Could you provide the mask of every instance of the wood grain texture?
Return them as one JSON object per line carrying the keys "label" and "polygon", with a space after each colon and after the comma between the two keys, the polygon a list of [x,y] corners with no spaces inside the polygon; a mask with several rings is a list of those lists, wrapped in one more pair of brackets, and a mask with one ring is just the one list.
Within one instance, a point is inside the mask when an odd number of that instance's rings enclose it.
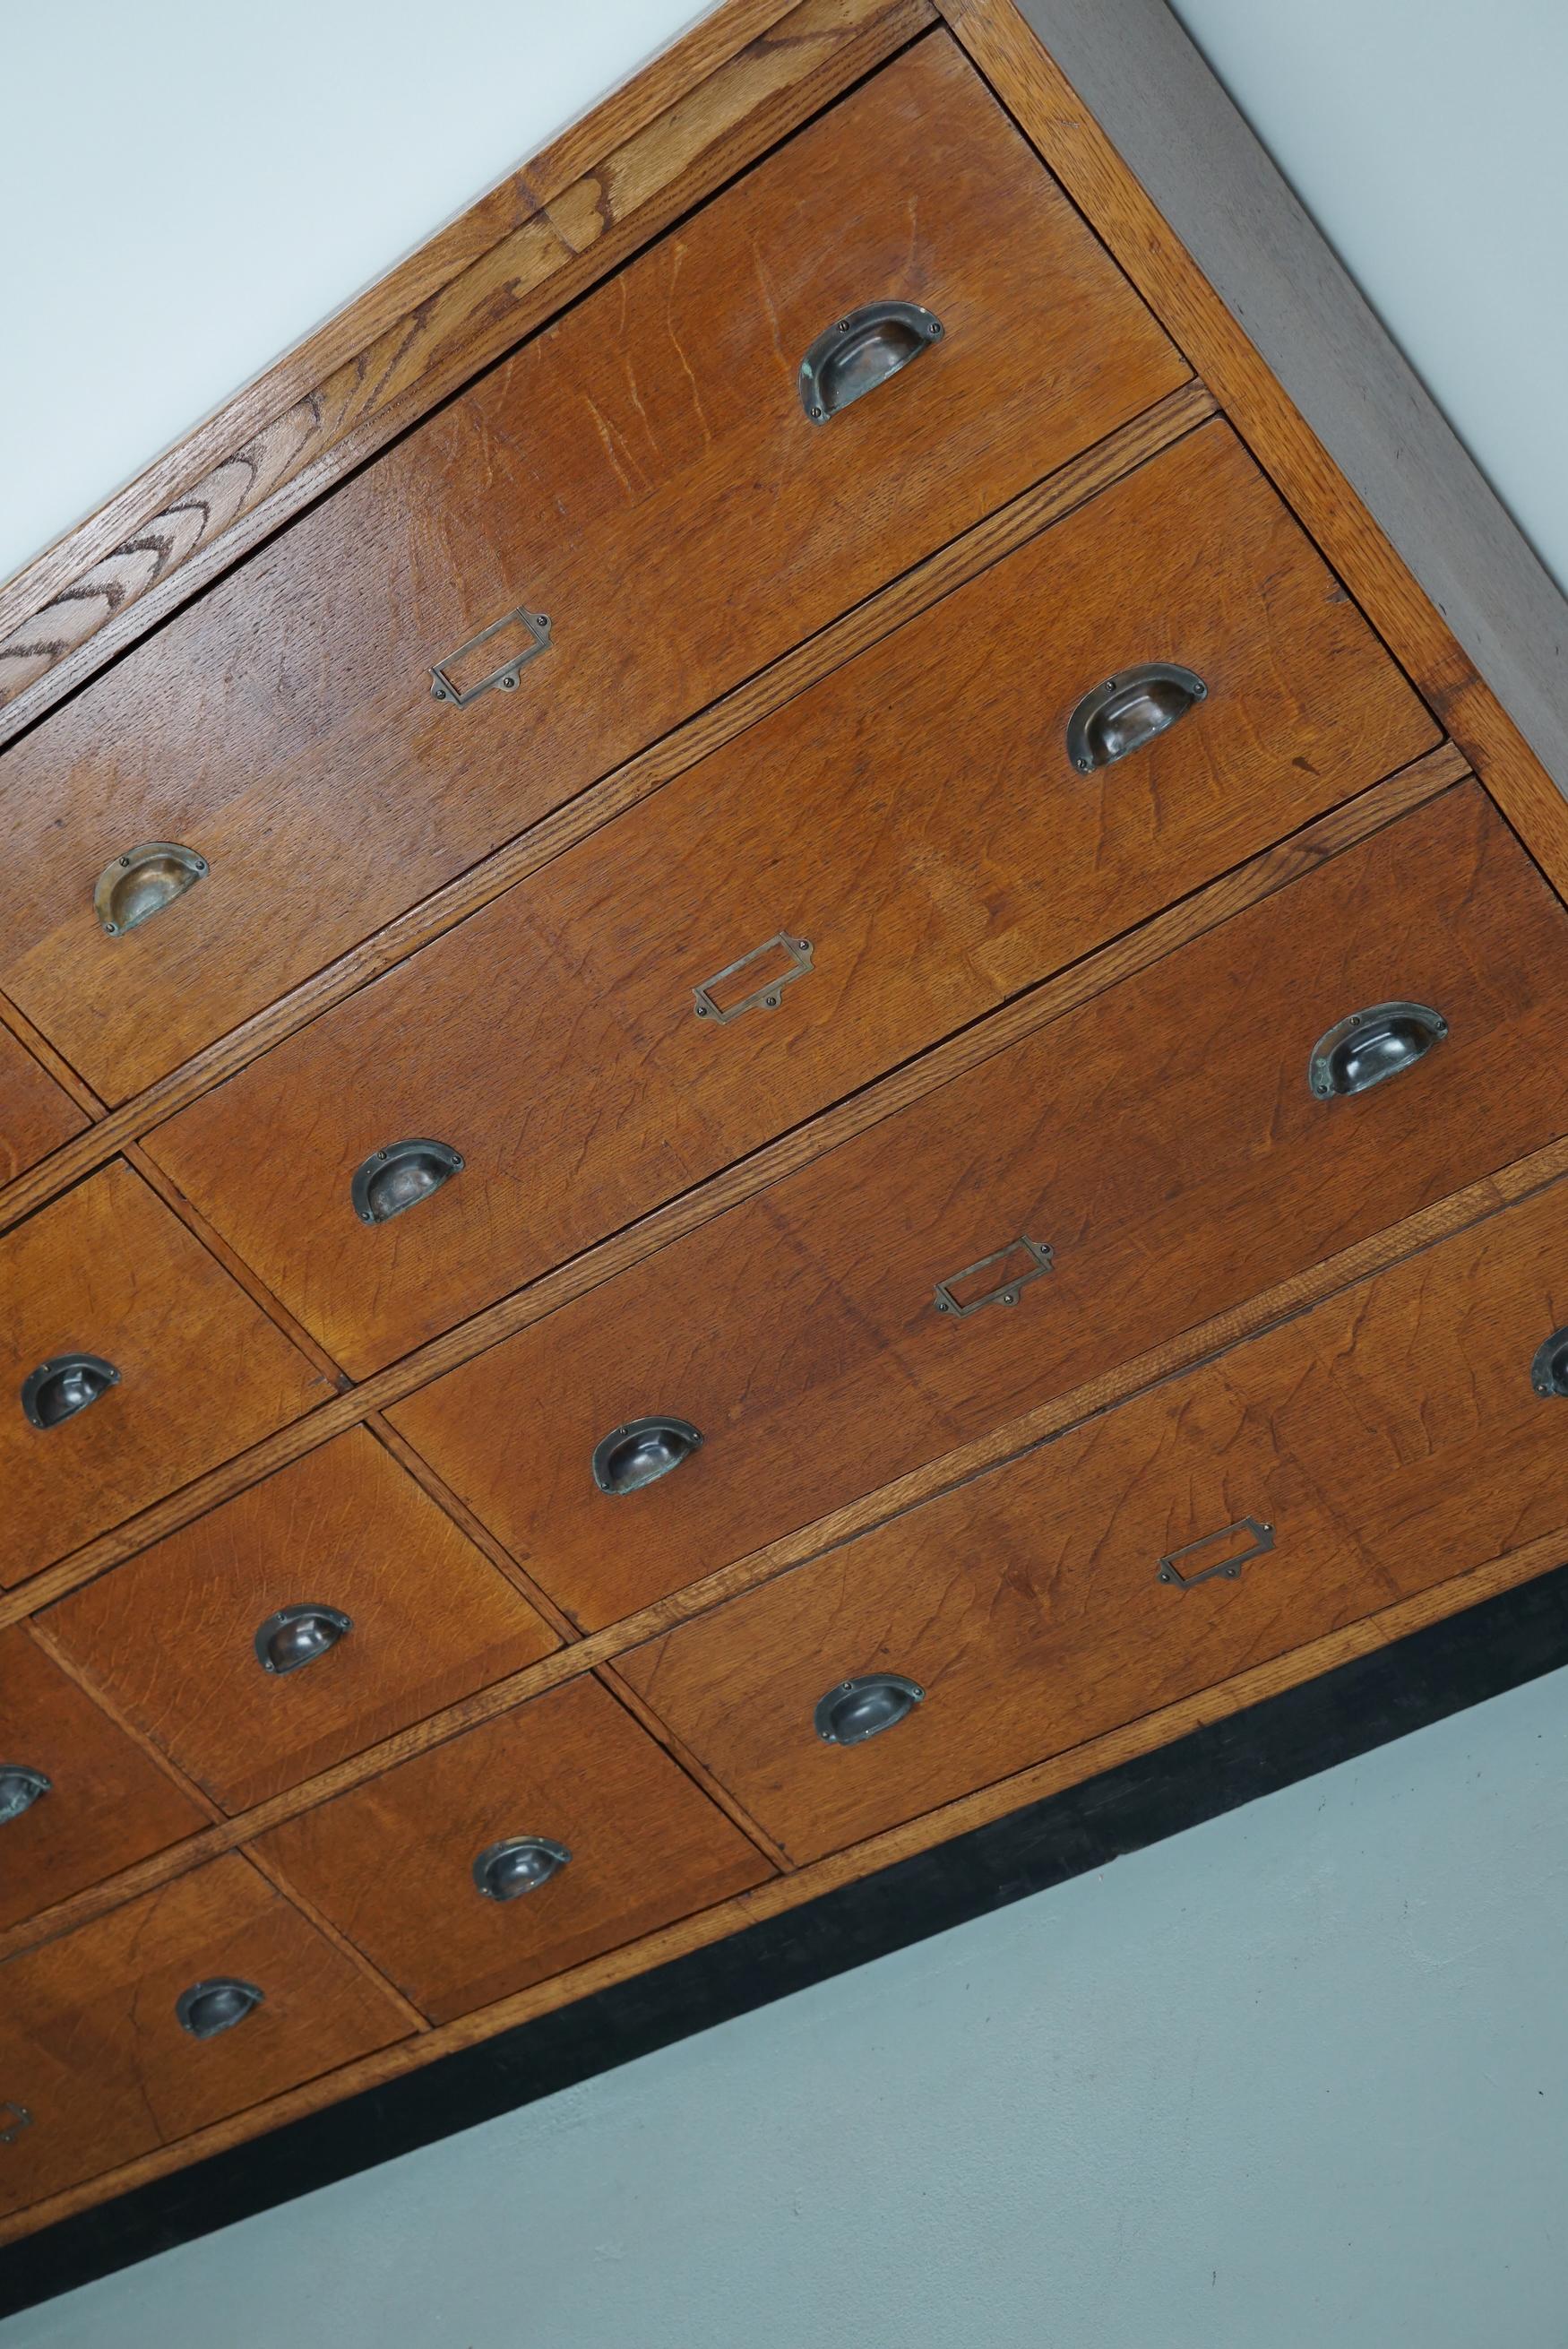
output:
{"label": "wood grain texture", "polygon": [[510,2029],[818,1898],[822,1894],[1123,1764],[1517,1586],[1562,1563],[1562,1538],[1555,1533],[1446,1580],[1109,1733],[822,1860],[771,1877],[753,1889],[473,2013],[345,2066],[341,2070],[85,2185],[0,2222],[0,2244],[12,2240],[108,2199]]}
{"label": "wood grain texture", "polygon": [[[604,1626],[1119,1364],[1568,1132],[1568,1084],[1556,1041],[1568,1019],[1568,918],[1478,785],[1468,784],[1338,858],[394,1408],[394,1423],[581,1625]],[[1307,1088],[1307,1060],[1319,1035],[1350,1010],[1400,998],[1440,1006],[1451,1037],[1401,1079],[1352,1100],[1322,1102]],[[707,1440],[676,1472],[624,1499],[601,1495],[587,1471],[594,1444],[617,1425],[661,1411],[695,1423]],[[992,1306],[960,1320],[935,1312],[933,1285],[1024,1235],[1051,1245],[1055,1265],[1008,1309]]]}
{"label": "wood grain texture", "polygon": [[15,1400],[0,1415],[0,1474],[7,1496],[0,1580],[10,1585],[311,1408],[332,1390],[129,1167],[108,1167],[0,1241],[0,1330],[4,1330],[5,1393],[14,1399],[36,1365],[82,1350],[112,1362],[121,1379],[86,1409],[46,1431],[30,1425]]}
{"label": "wood grain texture", "polygon": [[[1084,11],[1025,0],[1025,7],[1079,59],[1108,114],[1144,125],[1139,150],[1149,174],[1181,189],[1217,265],[1229,257],[1294,378],[1318,385],[1340,444],[1365,478],[1383,483],[1383,510],[1398,502],[1411,548],[1429,582],[1495,564],[1491,596],[1463,590],[1468,618],[1547,737],[1561,744],[1563,602],[1518,532],[1167,9],[1158,6]],[[1181,347],[1559,888],[1568,887],[1568,802],[1346,476],[1013,0],[939,0],[944,19]],[[1534,671],[1527,671],[1498,616],[1507,608],[1537,636]]]}
{"label": "wood grain texture", "polygon": [[[392,2002],[297,1914],[243,1857],[234,1854],[93,1924],[9,1962],[0,1979],[0,2093],[30,2112],[32,2123],[0,2150],[0,2208],[11,2209],[206,2126],[402,2036],[406,2028]],[[263,2002],[232,2029],[199,2043],[176,2020],[177,1995],[194,1982],[221,1977],[242,1978],[263,1990]]]}
{"label": "wood grain texture", "polygon": [[[366,1431],[356,1430],[210,1514],[49,1612],[48,1633],[114,1701],[228,1812],[244,1809],[483,1685],[522,1669],[557,1644],[553,1634]],[[324,1602],[350,1616],[354,1629],[329,1653],[283,1677],[265,1673],[253,1652],[256,1629],[282,1606]]]}
{"label": "wood grain texture", "polygon": [[[1294,835],[1037,990],[1034,990],[804,1127],[384,1371],[257,1444],[36,1577],[25,1592],[0,1596],[0,1625],[36,1611],[232,1495],[416,1392],[418,1388],[699,1226],[1074,1007],[1427,800],[1465,772],[1461,760],[1447,746]],[[1535,1154],[1519,1180],[1540,1184],[1560,1172],[1551,1151]],[[1452,1210],[1459,1223],[1473,1213],[1461,1200]]]}
{"label": "wood grain texture", "polygon": [[98,1122],[77,1141],[57,1150],[46,1164],[0,1188],[0,1229],[16,1221],[323,1011],[332,1007],[677,776],[861,650],[1191,430],[1215,412],[1207,389],[1191,382],[1024,492],[612,774],[412,908],[118,1110],[107,1112],[18,1012],[0,997],[0,1021],[10,1021],[25,1046]]}
{"label": "wood grain texture", "polygon": [[[823,1108],[1432,745],[1431,721],[1230,433],[1210,423],[998,564],[155,1132],[148,1152],[334,1358],[361,1378]],[[1145,658],[1181,659],[1206,678],[1208,698],[1143,751],[1087,778],[1065,747],[1070,711],[1100,677]],[[463,1173],[414,1211],[368,1229],[347,1210],[351,1175],[371,1151],[407,1134],[437,1136],[462,1153]],[[726,1025],[694,1017],[694,988],[779,933],[810,941],[814,965],[781,998]],[[269,1134],[274,1179],[253,1181],[253,1135]]]}
{"label": "wood grain texture", "polygon": [[[253,559],[6,755],[26,887],[0,894],[5,989],[108,1099],[121,1101],[514,834],[983,514],[1176,387],[1188,372],[958,52],[944,38],[897,60]],[[893,383],[820,430],[802,415],[796,378],[802,351],[870,286],[923,299],[944,318],[947,336]],[[209,860],[209,874],[150,922],[110,937],[92,919],[83,876],[142,840],[181,841]],[[429,667],[521,605],[551,616],[552,641],[518,682],[461,710],[431,699]]]}
{"label": "wood grain texture", "polygon": [[[772,1866],[603,1689],[586,1678],[491,1723],[263,1837],[261,1848],[434,2020],[449,2020],[761,1881]],[[517,1899],[499,1903],[480,1894],[469,1872],[475,1856],[505,1837],[548,1835],[573,1855],[551,1881]]]}
{"label": "wood grain texture", "polygon": [[88,1116],[7,1028],[0,1024],[0,1181],[8,1184],[88,1126]]}
{"label": "wood grain texture", "polygon": [[[1562,1185],[869,1536],[625,1658],[617,1668],[797,1861],[810,1860],[1129,1722],[1505,1552],[1568,1527],[1568,1474],[1560,1404],[1532,1392],[1527,1368],[1542,1339],[1568,1315],[1568,1186]],[[810,1728],[816,1701],[842,1678],[888,1670],[910,1676],[926,1699],[895,1731],[848,1749],[821,1742]],[[1251,1517],[1274,1528],[1273,1551],[1187,1589],[1159,1580],[1160,1560]],[[1196,1572],[1250,1546],[1234,1529],[1181,1565]]]}
{"label": "wood grain texture", "polygon": [[49,1659],[24,1625],[0,1633],[0,1766],[24,1765],[48,1777],[50,1788],[29,1809],[5,1822],[0,1897],[0,1924],[9,1927],[197,1831],[207,1822],[205,1813]]}
{"label": "wood grain texture", "polygon": [[[733,0],[223,407],[0,590],[0,740],[23,726],[234,560],[614,266],[934,21],[929,0],[808,0],[794,8],[765,0]],[[554,230],[546,209],[585,185],[599,191],[602,234],[581,254]]]}

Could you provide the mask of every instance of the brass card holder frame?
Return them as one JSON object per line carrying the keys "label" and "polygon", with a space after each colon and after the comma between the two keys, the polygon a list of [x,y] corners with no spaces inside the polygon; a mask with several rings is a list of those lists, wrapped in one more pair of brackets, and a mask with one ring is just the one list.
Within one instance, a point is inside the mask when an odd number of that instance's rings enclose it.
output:
{"label": "brass card holder frame", "polygon": [[[1163,1583],[1185,1589],[1213,1578],[1239,1579],[1243,1564],[1274,1548],[1274,1526],[1248,1515],[1160,1557],[1157,1578]],[[1249,1545],[1193,1571],[1184,1571],[1179,1562],[1242,1533],[1250,1537]]]}
{"label": "brass card holder frame", "polygon": [[[551,625],[548,616],[520,606],[458,647],[431,667],[431,698],[460,709],[466,709],[491,689],[516,690],[522,667],[552,647]],[[526,646],[468,688],[459,688],[450,672],[453,666],[507,629],[521,626],[530,640]]]}

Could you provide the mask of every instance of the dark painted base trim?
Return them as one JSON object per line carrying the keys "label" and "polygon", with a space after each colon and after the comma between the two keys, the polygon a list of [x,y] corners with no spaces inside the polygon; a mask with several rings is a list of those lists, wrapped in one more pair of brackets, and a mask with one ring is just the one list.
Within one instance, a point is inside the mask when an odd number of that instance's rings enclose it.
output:
{"label": "dark painted base trim", "polygon": [[1081,1874],[1568,1664],[1568,1565],[1145,1756],[694,1953],[26,2238],[0,2255],[0,2317],[501,2114],[875,1958]]}

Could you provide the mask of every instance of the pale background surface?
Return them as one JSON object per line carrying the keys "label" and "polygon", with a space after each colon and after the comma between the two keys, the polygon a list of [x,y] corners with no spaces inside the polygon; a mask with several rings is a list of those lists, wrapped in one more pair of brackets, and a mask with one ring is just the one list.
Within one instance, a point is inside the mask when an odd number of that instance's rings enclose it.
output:
{"label": "pale background surface", "polygon": [[[1562,2349],[1568,2339],[1568,1675],[1562,1675],[1036,1900],[1,2325],[0,2349]],[[435,16],[401,0],[275,0],[269,9],[79,4],[6,14],[9,104],[0,168],[7,239],[0,423],[0,573],[14,566],[671,36],[693,12],[678,0],[578,0],[563,10],[452,0]],[[1181,0],[1181,12],[1559,578],[1568,581],[1568,483],[1560,419],[1568,342],[1563,292],[1568,11],[1538,0]]]}

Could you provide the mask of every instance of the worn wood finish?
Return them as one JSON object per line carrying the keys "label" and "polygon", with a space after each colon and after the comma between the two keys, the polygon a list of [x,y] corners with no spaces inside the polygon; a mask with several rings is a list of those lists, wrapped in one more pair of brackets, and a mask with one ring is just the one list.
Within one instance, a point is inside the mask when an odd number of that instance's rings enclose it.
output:
{"label": "worn wood finish", "polygon": [[[336,1360],[361,1377],[869,1080],[1431,744],[1431,722],[1230,434],[1211,423],[1006,560],[156,1133],[149,1152]],[[1143,751],[1086,778],[1067,756],[1068,715],[1101,676],[1142,658],[1180,659],[1204,676],[1209,697]],[[415,1210],[368,1230],[347,1209],[351,1174],[372,1150],[407,1134],[439,1137],[463,1154],[463,1174]],[[780,932],[810,942],[815,963],[780,999],[724,1024],[693,1016],[694,988]],[[259,1186],[251,1173],[254,1133],[268,1133],[274,1180]]]}
{"label": "worn wood finish", "polygon": [[[782,1139],[346,1393],[340,1395],[35,1578],[24,1591],[0,1596],[0,1625],[33,1613],[227,1498],[328,1441],[718,1216],[1117,982],[1415,807],[1466,771],[1457,753],[1446,745],[1127,936]],[[1520,1185],[1537,1185],[1561,1172],[1552,1146],[1509,1174]],[[1484,1211],[1461,1199],[1451,1209],[1456,1224]]]}
{"label": "worn wood finish", "polygon": [[23,1625],[0,1633],[0,1766],[24,1765],[49,1778],[49,1790],[29,1807],[0,1826],[0,1924],[7,1928],[201,1829],[207,1815],[49,1659]]}
{"label": "worn wood finish", "polygon": [[[15,1222],[282,1040],[585,838],[903,623],[1212,416],[1215,405],[1204,387],[1190,382],[985,519],[572,802],[442,888],[115,1111],[108,1112],[72,1076],[73,1093],[97,1118],[90,1130],[27,1174],[0,1187],[0,1229]],[[27,1048],[61,1080],[69,1076],[46,1042],[0,998],[0,1018],[15,1021]]]}
{"label": "worn wood finish", "polygon": [[0,1024],[0,1181],[9,1183],[85,1129],[89,1123],[86,1114],[6,1027]]}
{"label": "worn wood finish", "polygon": [[[1053,1],[939,0],[945,20],[1194,365],[1559,887],[1568,887],[1568,748],[1562,725],[1563,601],[1538,561],[1167,7],[1144,0],[1085,9]],[[1269,344],[1282,381],[1096,117],[1098,104]],[[1559,767],[1556,782],[1453,632],[1449,612],[1462,609],[1467,635]],[[1341,461],[1336,463],[1291,394],[1308,399]],[[1085,79],[1081,91],[1043,42],[1058,42]]]}
{"label": "worn wood finish", "polygon": [[[770,1864],[603,1688],[585,1679],[490,1723],[263,1837],[261,1848],[431,2017],[446,2021],[732,1895],[772,1873]],[[504,1903],[485,1899],[471,1881],[471,1860],[496,1840],[522,1833],[548,1835],[573,1852],[571,1863],[536,1890]]]}
{"label": "worn wood finish", "polygon": [[[1532,1392],[1528,1368],[1540,1340],[1568,1316],[1568,1186],[1561,1185],[886,1527],[626,1658],[618,1669],[798,1862],[815,1857],[1181,1698],[1447,1578],[1568,1526],[1568,1473],[1559,1403]],[[810,1727],[816,1701],[842,1678],[891,1669],[923,1685],[927,1699],[897,1730],[850,1749],[822,1743]],[[1161,1559],[1250,1517],[1274,1527],[1273,1552],[1187,1589],[1159,1579]],[[1249,1547],[1248,1534],[1235,1530],[1180,1564],[1194,1573]]]}
{"label": "worn wood finish", "polygon": [[[367,1433],[356,1429],[208,1515],[49,1612],[46,1630],[90,1678],[228,1812],[242,1810],[490,1682],[524,1668],[556,1644],[554,1634]],[[327,1654],[282,1677],[265,1673],[253,1652],[257,1628],[284,1605],[323,1601],[350,1616],[354,1629]]]}
{"label": "worn wood finish", "polygon": [[[0,1482],[6,1494],[6,1523],[0,1552],[0,1583],[12,1584],[305,1412],[333,1391],[128,1166],[107,1168],[0,1240],[0,1329],[5,1331],[4,1410],[0,1410]],[[44,1431],[28,1424],[18,1399],[24,1379],[43,1361],[80,1350],[98,1355],[119,1369],[121,1381],[77,1415]]]}
{"label": "worn wood finish", "polygon": [[[16,747],[7,759],[25,885],[0,886],[1,984],[108,1098],[121,1101],[864,595],[1183,380],[1187,371],[951,43],[936,38],[901,58],[286,533]],[[923,299],[948,331],[908,374],[823,429],[802,415],[795,374],[810,340],[871,290]],[[209,859],[209,877],[130,935],[105,936],[87,899],[108,857],[148,839],[183,842]],[[429,667],[521,604],[550,616],[554,636],[518,684],[460,710],[431,699]]]}
{"label": "worn wood finish", "polygon": [[828,1892],[1148,1753],[1210,1723],[1221,1720],[1527,1581],[1562,1562],[1562,1537],[1554,1535],[1524,1546],[1174,1704],[820,1861],[774,1876],[752,1889],[502,2001],[355,2063],[76,2190],[63,2192],[0,2223],[0,2244],[19,2239],[92,2204],[211,2155],[583,1998],[620,1981],[726,1939],[750,1923],[799,1908]]}
{"label": "worn wood finish", "polygon": [[621,261],[934,21],[929,0],[729,0],[678,43],[231,400],[0,590],[0,740],[162,618],[181,601]]}
{"label": "worn wood finish", "polygon": [[[1568,1131],[1568,1083],[1557,1041],[1568,1019],[1568,917],[1474,783],[1418,812],[1267,900],[395,1408],[393,1421],[554,1597],[589,1629],[606,1624],[1109,1369]],[[1352,1100],[1322,1102],[1307,1089],[1306,1062],[1318,1036],[1348,1011],[1398,998],[1434,1004],[1450,1019],[1451,1037],[1402,1078]],[[678,1470],[631,1496],[607,1498],[587,1473],[593,1444],[619,1424],[660,1411],[695,1423],[707,1440]],[[956,1319],[934,1309],[934,1284],[1027,1235],[1052,1247],[1055,1266],[1018,1299]],[[1003,1282],[1012,1259],[968,1283],[970,1297]]]}
{"label": "worn wood finish", "polygon": [[[234,1854],[85,1929],[10,1961],[0,1979],[0,2095],[26,2107],[33,2118],[0,2153],[0,2207],[10,2210],[201,2128],[405,2035],[392,2002],[301,1918],[242,1857]],[[174,2013],[179,1993],[191,1982],[229,1975],[262,1987],[264,2002],[230,2031],[200,2043],[181,2028]]]}

